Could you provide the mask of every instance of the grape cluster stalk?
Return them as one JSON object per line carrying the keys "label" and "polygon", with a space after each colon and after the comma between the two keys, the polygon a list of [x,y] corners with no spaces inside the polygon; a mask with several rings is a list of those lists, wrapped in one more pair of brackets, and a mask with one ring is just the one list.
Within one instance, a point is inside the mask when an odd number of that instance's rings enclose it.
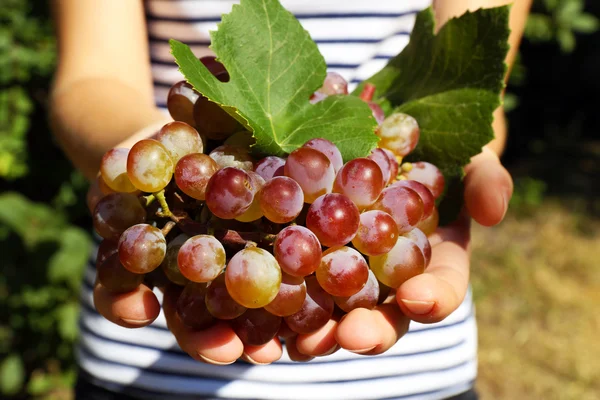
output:
{"label": "grape cluster stalk", "polygon": [[[98,234],[104,238],[97,255],[97,281],[113,293],[127,293],[143,284],[160,287],[175,285],[183,287],[175,307],[179,317],[190,329],[203,330],[220,320],[229,322],[244,344],[261,346],[276,336],[283,324],[298,334],[310,333],[325,325],[335,312],[344,314],[360,307],[370,309],[389,299],[389,294],[409,279],[424,272],[431,258],[431,247],[427,238],[437,228],[438,216],[435,201],[444,191],[444,179],[438,168],[427,162],[406,163],[402,160],[417,146],[420,131],[416,120],[407,114],[395,113],[386,118],[378,104],[371,101],[375,88],[367,83],[361,97],[368,104],[378,125],[379,146],[366,156],[345,162],[336,145],[325,138],[313,138],[284,158],[270,155],[256,159],[250,150],[255,138],[235,119],[184,81],[176,83],[168,93],[167,106],[174,121],[163,126],[156,138],[140,140],[129,149],[117,148],[109,150],[102,159],[98,183],[105,196],[94,200],[93,223]],[[329,73],[322,87],[307,100],[315,104],[328,96],[348,95],[347,83],[339,74]],[[226,70],[213,56],[200,59],[221,82],[230,79]]]}

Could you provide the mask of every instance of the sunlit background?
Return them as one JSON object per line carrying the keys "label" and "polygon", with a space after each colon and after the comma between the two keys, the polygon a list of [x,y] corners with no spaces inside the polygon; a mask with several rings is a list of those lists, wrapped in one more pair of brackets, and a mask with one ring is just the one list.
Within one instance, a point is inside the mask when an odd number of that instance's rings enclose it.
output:
{"label": "sunlit background", "polygon": [[[505,96],[510,126],[509,143],[504,160],[515,178],[515,193],[506,220],[500,226],[490,229],[474,226],[472,276],[479,324],[480,358],[478,389],[483,399],[600,399],[600,348],[597,337],[600,330],[600,201],[598,197],[600,179],[600,2],[592,0],[535,0],[518,61]],[[56,61],[56,47],[46,1],[1,0],[0,15],[0,398],[70,399],[75,376],[72,346],[78,335],[78,289],[90,247],[89,220],[85,206],[86,180],[73,170],[49,134],[46,111],[49,84]]]}

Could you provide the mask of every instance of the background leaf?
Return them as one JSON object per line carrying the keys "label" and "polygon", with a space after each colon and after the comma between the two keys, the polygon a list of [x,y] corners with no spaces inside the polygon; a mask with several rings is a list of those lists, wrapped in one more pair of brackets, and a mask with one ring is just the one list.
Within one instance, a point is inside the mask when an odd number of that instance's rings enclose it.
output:
{"label": "background leaf", "polygon": [[5,395],[11,395],[19,392],[25,380],[25,374],[23,362],[21,358],[18,354],[11,354],[4,359],[0,364],[0,392]]}

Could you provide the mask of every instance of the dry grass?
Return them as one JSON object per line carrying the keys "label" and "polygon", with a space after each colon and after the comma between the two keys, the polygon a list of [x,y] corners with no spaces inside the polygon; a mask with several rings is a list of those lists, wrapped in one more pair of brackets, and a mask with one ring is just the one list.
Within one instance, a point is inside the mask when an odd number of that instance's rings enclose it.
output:
{"label": "dry grass", "polygon": [[472,280],[477,306],[480,345],[479,358],[480,362],[478,388],[483,399],[568,399],[585,400],[600,399],[600,221],[572,212],[568,206],[549,201],[527,216],[512,211],[500,226],[490,229],[474,226],[473,241]]}

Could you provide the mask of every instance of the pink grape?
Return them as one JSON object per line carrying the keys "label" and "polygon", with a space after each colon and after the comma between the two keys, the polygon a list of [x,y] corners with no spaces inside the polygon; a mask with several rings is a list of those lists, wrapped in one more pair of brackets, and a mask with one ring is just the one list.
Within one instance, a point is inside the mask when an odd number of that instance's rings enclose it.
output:
{"label": "pink grape", "polygon": [[334,72],[328,72],[323,85],[318,91],[319,92],[328,96],[337,95],[348,95],[348,84],[346,80],[338,73]]}
{"label": "pink grape", "polygon": [[382,172],[383,182],[385,186],[396,177],[392,176],[391,173],[393,167],[388,156],[384,150],[380,148],[375,148],[367,158],[372,160],[377,163],[380,168]]}
{"label": "pink grape", "polygon": [[341,194],[334,193],[321,196],[316,199],[309,209],[306,218],[306,227],[312,231],[317,237],[322,245],[329,247],[345,245],[353,239],[357,232],[360,220],[360,214],[356,205],[347,197]]}
{"label": "pink grape", "polygon": [[291,315],[299,311],[303,305],[306,294],[306,285],[303,277],[296,277],[282,272],[282,281],[277,296],[268,304],[264,308],[271,313],[278,316],[286,316]]}
{"label": "pink grape", "polygon": [[120,262],[125,268],[134,273],[143,274],[148,273],[159,267],[165,257],[166,249],[166,240],[161,230],[153,226],[146,224],[137,224],[124,231],[120,238],[118,246],[118,251]]}
{"label": "pink grape", "polygon": [[334,296],[341,296],[346,297],[355,294],[362,289],[367,281],[369,268],[367,263],[361,254],[352,248],[343,246],[344,247],[333,247],[324,252],[322,258],[321,263],[316,272],[316,276],[320,285],[325,291]]}
{"label": "pink grape", "polygon": [[266,344],[276,336],[282,322],[282,318],[274,315],[262,308],[250,309],[232,321],[231,325],[236,334],[245,345],[254,346],[260,346]]}
{"label": "pink grape", "polygon": [[263,249],[256,247],[248,247],[235,254],[228,263],[225,274],[226,284],[228,291],[233,299],[238,303],[248,308],[260,308],[265,306],[271,302],[277,295],[281,281],[281,270],[275,258],[270,253]]}
{"label": "pink grape", "polygon": [[203,142],[195,128],[184,122],[177,121],[166,124],[162,127],[157,136],[157,140],[163,145],[169,154],[172,160],[174,165],[183,157],[189,154],[203,152]]}
{"label": "pink grape", "polygon": [[398,160],[394,154],[390,151],[386,149],[382,149],[386,154],[388,157],[390,168],[390,178],[387,184],[391,184],[397,178],[399,171],[399,165]]}
{"label": "pink grape", "polygon": [[418,143],[420,135],[420,130],[417,121],[412,117],[403,113],[394,113],[385,119],[376,133],[381,139],[378,146],[390,150],[396,155],[402,157],[406,156],[414,150]]}
{"label": "pink grape", "polygon": [[237,220],[243,222],[250,222],[255,221],[263,217],[263,211],[261,208],[261,202],[260,191],[265,184],[265,180],[261,176],[256,173],[252,171],[247,172],[250,178],[253,192],[253,199],[251,204],[249,208],[241,215],[235,218]]}
{"label": "pink grape", "polygon": [[392,288],[396,289],[409,279],[423,273],[425,268],[425,262],[423,253],[416,244],[410,239],[400,235],[393,249],[388,253],[378,256],[373,256],[369,258],[369,264],[371,269],[379,281]]}
{"label": "pink grape", "polygon": [[304,202],[311,203],[318,197],[327,193],[331,193],[335,176],[334,168],[327,156],[317,150],[305,146],[295,150],[288,156],[284,169],[285,175],[295,180],[300,186],[304,193]]}
{"label": "pink grape", "polygon": [[189,154],[181,158],[175,167],[174,176],[177,186],[187,195],[198,200],[205,200],[206,196],[206,188],[211,177],[217,172],[219,168],[215,161],[207,155],[198,153]]}
{"label": "pink grape", "polygon": [[405,179],[407,180],[401,180],[393,184],[394,187],[406,187],[413,190],[417,192],[423,202],[423,215],[421,220],[425,220],[432,214],[435,207],[435,200],[430,190],[424,185],[419,182],[412,180]]}
{"label": "pink grape", "polygon": [[432,252],[432,248],[430,243],[426,235],[420,229],[416,228],[408,232],[403,234],[403,236],[408,238],[415,242],[422,252],[424,256],[425,266],[426,267],[428,266],[431,260]]}
{"label": "pink grape", "polygon": [[312,274],[319,267],[322,253],[321,245],[317,237],[308,229],[299,225],[293,225],[285,228],[279,232],[273,246],[274,255],[281,268],[284,272],[293,276],[302,277]]}
{"label": "pink grape", "polygon": [[129,149],[121,148],[113,148],[105,153],[101,161],[100,170],[102,180],[112,191],[129,193],[137,191],[136,187],[132,184],[127,174],[127,160],[129,152]]}
{"label": "pink grape", "polygon": [[307,291],[305,299],[301,309],[296,313],[289,316],[285,317],[285,322],[291,330],[299,334],[307,334],[315,331],[324,326],[333,315],[334,305],[334,301],[332,296],[321,288],[315,276],[307,276],[305,280]]}
{"label": "pink grape", "polygon": [[216,318],[223,320],[228,320],[236,318],[244,313],[247,309],[243,306],[237,303],[231,296],[227,290],[225,282],[225,274],[223,273],[209,283],[205,298],[206,306],[209,312]]}
{"label": "pink grape", "polygon": [[226,261],[226,255],[224,247],[214,236],[208,235],[197,235],[188,239],[181,247],[178,254],[178,265],[182,275],[191,281],[196,282],[208,282],[216,278],[222,272],[225,267]]}
{"label": "pink grape", "polygon": [[436,199],[440,197],[444,190],[445,182],[444,176],[436,166],[427,162],[416,162],[412,164],[412,168],[409,172],[405,172],[404,175],[410,180],[414,180],[419,182],[426,186],[430,190],[434,197]]}
{"label": "pink grape", "polygon": [[373,256],[384,254],[390,251],[394,246],[399,235],[397,225],[393,218],[388,213],[378,210],[365,211],[360,216],[360,223],[357,234],[351,242],[357,250],[366,255]]}
{"label": "pink grape", "polygon": [[343,311],[348,312],[352,311],[353,309],[360,308],[373,309],[378,303],[380,292],[379,283],[373,272],[369,269],[368,274],[368,279],[366,283],[360,291],[348,297],[334,297],[335,302]]}
{"label": "pink grape", "polygon": [[195,122],[193,118],[193,106],[199,96],[198,92],[194,90],[192,86],[184,80],[176,83],[171,87],[167,96],[167,108],[172,118],[176,121],[181,121],[195,127]]}
{"label": "pink grape", "polygon": [[145,222],[146,218],[146,212],[137,197],[131,194],[121,193],[113,193],[104,197],[97,203],[92,216],[95,230],[102,237],[109,240],[118,241],[122,233],[128,228],[136,224]]}
{"label": "pink grape", "polygon": [[250,155],[248,149],[239,146],[225,145],[221,145],[213,150],[209,155],[217,164],[219,168],[232,167],[238,168],[247,171],[252,171],[254,168],[254,160]]}
{"label": "pink grape", "polygon": [[429,236],[435,232],[438,226],[439,222],[439,213],[436,207],[434,207],[432,214],[427,218],[419,222],[415,227],[419,229],[428,236]]}
{"label": "pink grape", "polygon": [[250,177],[246,171],[236,168],[228,167],[220,170],[211,177],[207,185],[206,192],[206,204],[212,213],[216,216],[222,219],[233,219],[243,214],[251,206],[254,196],[254,190]]}
{"label": "pink grape", "polygon": [[104,239],[99,244],[96,256],[95,266],[97,267],[103,263],[108,257],[117,252],[118,248],[118,242],[110,240]]}
{"label": "pink grape", "polygon": [[229,81],[229,75],[224,65],[218,61],[217,61],[215,56],[204,56],[199,59],[206,67],[219,81],[224,82]]}
{"label": "pink grape", "polygon": [[292,179],[284,176],[279,176],[271,179],[263,186],[260,192],[260,207],[265,217],[269,220],[276,223],[286,223],[295,219],[301,213],[304,203],[304,195],[302,189],[298,183]]}
{"label": "pink grape", "polygon": [[114,253],[106,258],[102,264],[97,269],[97,279],[109,292],[116,293],[124,293],[133,291],[143,282],[144,276],[143,274],[136,274],[131,272],[124,268],[120,261],[117,253]]}
{"label": "pink grape", "polygon": [[338,172],[334,183],[333,192],[342,194],[346,196],[355,203],[359,210],[361,210],[373,204],[377,199],[384,188],[383,177],[380,167],[373,161],[366,158],[357,158],[346,163]]}
{"label": "pink grape", "polygon": [[385,119],[385,115],[380,105],[374,102],[368,102],[368,104],[372,112],[372,114],[377,123],[377,124],[381,126]]}
{"label": "pink grape", "polygon": [[202,330],[211,326],[215,321],[214,317],[209,312],[206,306],[205,299],[208,284],[204,283],[189,282],[184,288],[180,295],[176,304],[176,312],[183,323],[188,327],[195,330]]}
{"label": "pink grape", "polygon": [[390,214],[397,224],[398,228],[400,234],[407,232],[414,228],[421,219],[423,212],[423,202],[417,192],[406,187],[396,186],[391,186],[383,190],[379,198],[371,207],[372,210],[380,210]]}
{"label": "pink grape", "polygon": [[215,140],[223,140],[237,132],[244,130],[243,126],[231,115],[217,104],[200,95],[194,104],[193,115],[196,127],[199,133],[207,138]]}
{"label": "pink grape", "polygon": [[151,139],[145,139],[136,143],[129,152],[127,163],[127,173],[129,178],[134,186],[141,191],[154,193],[160,191],[168,185],[172,177],[174,169],[174,164],[166,148],[158,141]]}
{"label": "pink grape", "polygon": [[335,144],[328,140],[320,138],[316,138],[310,140],[305,143],[302,147],[312,148],[324,154],[329,160],[333,166],[336,174],[343,165],[343,161],[342,156],[339,150],[335,145]]}
{"label": "pink grape", "polygon": [[185,234],[180,234],[168,243],[165,255],[161,267],[168,280],[177,285],[181,286],[185,286],[189,281],[186,277],[182,275],[178,265],[178,254],[181,247],[189,238],[189,236]]}
{"label": "pink grape", "polygon": [[255,168],[255,172],[262,176],[265,181],[268,181],[273,178],[277,176],[284,176],[284,167],[286,160],[282,158],[274,156],[269,156],[262,159],[256,163]]}

